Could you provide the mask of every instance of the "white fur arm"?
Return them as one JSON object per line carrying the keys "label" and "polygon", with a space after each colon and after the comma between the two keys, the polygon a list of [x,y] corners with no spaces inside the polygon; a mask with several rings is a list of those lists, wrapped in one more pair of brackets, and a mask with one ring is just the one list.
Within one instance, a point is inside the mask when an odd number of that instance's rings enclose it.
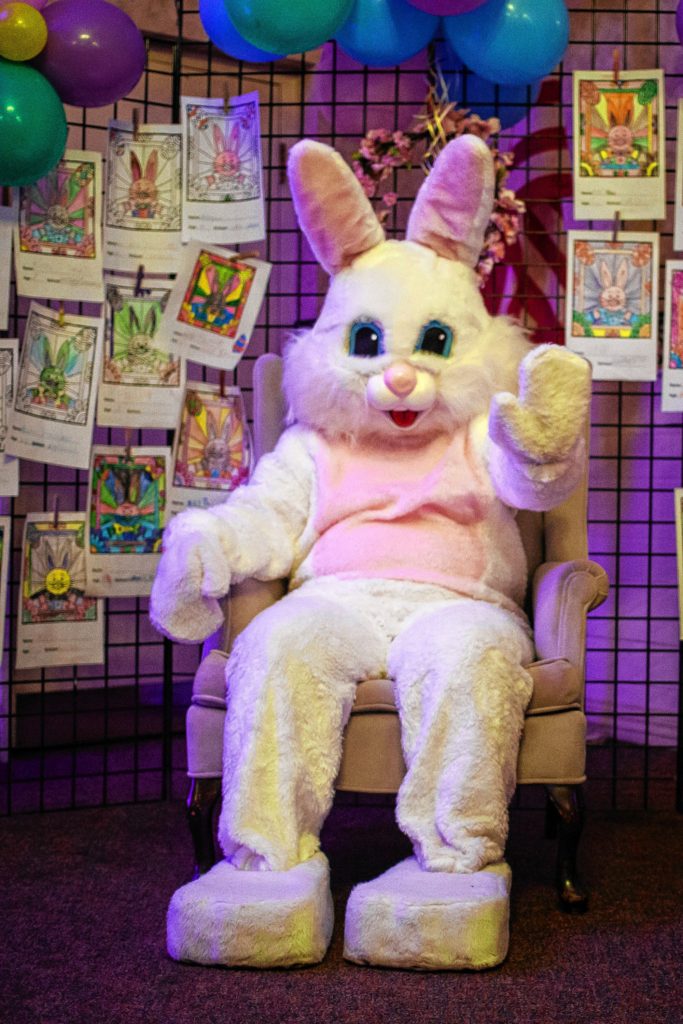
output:
{"label": "white fur arm", "polygon": [[519,397],[509,393],[494,395],[490,410],[486,459],[496,492],[505,503],[515,507],[542,511],[558,505],[568,497],[580,481],[585,468],[586,450],[584,433],[590,398],[590,365],[584,359],[555,345],[543,345],[532,350],[519,365]]}
{"label": "white fur arm", "polygon": [[227,593],[231,584],[252,576],[262,580],[272,580],[290,575],[297,552],[298,542],[310,514],[313,479],[313,462],[298,429],[291,429],[283,435],[275,450],[261,458],[249,483],[237,489],[226,502],[208,509],[189,509],[176,516],[165,530],[162,554],[151,593],[150,616],[155,627],[173,639],[183,642],[198,642],[216,630],[224,618],[219,599]]}

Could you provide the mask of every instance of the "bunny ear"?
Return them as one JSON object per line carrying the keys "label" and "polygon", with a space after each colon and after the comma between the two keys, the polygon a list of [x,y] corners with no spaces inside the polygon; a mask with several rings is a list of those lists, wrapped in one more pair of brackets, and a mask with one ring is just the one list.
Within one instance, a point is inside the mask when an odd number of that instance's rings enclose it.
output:
{"label": "bunny ear", "polygon": [[213,134],[214,145],[217,152],[222,154],[226,149],[226,140],[224,134],[219,125],[214,121],[212,126]]}
{"label": "bunny ear", "polygon": [[359,182],[341,156],[327,145],[304,139],[292,148],[289,155],[288,168],[290,187],[299,223],[317,259],[328,273],[335,274],[352,263],[358,256],[384,241],[384,233]]}
{"label": "bunny ear", "polygon": [[604,259],[599,262],[599,275],[602,286],[606,289],[612,286],[613,282],[612,275],[608,266]]}
{"label": "bunny ear", "polygon": [[141,333],[141,328],[138,316],[133,307],[129,305],[128,308],[130,329],[136,333]]}
{"label": "bunny ear", "polygon": [[157,326],[157,312],[156,307],[152,304],[145,318],[144,325],[146,334],[151,337],[155,334]]}
{"label": "bunny ear", "polygon": [[235,121],[231,129],[230,134],[230,148],[234,151],[239,148],[240,135],[240,131],[239,122]]}
{"label": "bunny ear", "polygon": [[206,279],[208,283],[212,293],[216,290],[217,286],[217,280],[216,269],[213,264],[209,264],[205,272]]}
{"label": "bunny ear", "polygon": [[465,263],[472,268],[476,265],[483,245],[485,232],[492,212],[495,186],[495,170],[490,148],[475,135],[463,135],[451,141],[440,153],[428,177],[420,188],[408,221],[407,238],[430,248],[440,256]]}
{"label": "bunny ear", "polygon": [[142,176],[142,169],[139,158],[135,152],[131,150],[130,155],[130,159],[132,178],[134,182],[139,181]]}
{"label": "bunny ear", "polygon": [[146,162],[144,173],[144,177],[149,181],[154,182],[158,171],[158,150],[153,149]]}

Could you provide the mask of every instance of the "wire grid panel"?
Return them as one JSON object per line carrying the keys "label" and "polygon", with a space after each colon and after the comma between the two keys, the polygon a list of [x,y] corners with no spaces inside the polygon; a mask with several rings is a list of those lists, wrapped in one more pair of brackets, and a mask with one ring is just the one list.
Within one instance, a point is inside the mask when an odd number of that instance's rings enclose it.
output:
{"label": "wire grid panel", "polygon": [[[672,488],[681,483],[681,417],[660,414],[658,385],[595,384],[590,509],[591,555],[606,566],[613,584],[609,601],[592,617],[589,628],[587,701],[591,719],[591,804],[607,806],[672,806],[674,785],[678,651],[675,545]],[[85,507],[87,474],[24,462],[20,497],[12,503],[15,527],[8,639],[9,661],[0,738],[1,804],[4,812],[151,799],[185,792],[183,719],[199,651],[162,642],[148,624],[145,599],[107,601],[106,666],[45,671],[29,679],[12,672],[16,619],[19,546],[25,513],[50,508],[57,494],[63,509]],[[178,4],[183,42],[149,38],[147,72],[133,95],[113,108],[69,111],[70,145],[103,150],[109,116],[129,117],[136,106],[147,123],[174,121],[180,94],[227,96],[257,89],[261,107],[267,237],[263,243],[243,247],[274,263],[266,300],[248,352],[234,373],[250,411],[252,361],[263,351],[280,351],[290,330],[315,318],[327,283],[296,225],[284,174],[288,147],[305,134],[334,145],[349,159],[368,128],[408,129],[424,101],[428,63],[425,52],[396,69],[364,70],[331,43],[318,52],[269,65],[245,65],[232,62],[203,41],[196,4]],[[524,235],[507,266],[495,273],[485,295],[492,310],[518,314],[539,340],[562,342],[564,314],[564,235],[572,223],[570,178],[571,72],[574,68],[611,68],[613,48],[619,48],[623,68],[664,66],[667,76],[667,138],[670,196],[673,188],[675,117],[683,61],[674,26],[675,0],[632,4],[587,0],[570,5],[571,43],[561,67],[545,80],[537,99],[529,89],[525,117],[501,134],[500,147],[516,152],[512,185],[528,204]],[[392,185],[399,197],[387,225],[389,233],[402,233],[420,174],[401,171]],[[665,223],[628,226],[663,230],[663,258],[671,254],[671,216]],[[12,333],[21,337],[27,306],[14,298]],[[123,431],[97,429],[96,442],[124,445]],[[166,443],[166,432],[144,430],[132,443]]]}

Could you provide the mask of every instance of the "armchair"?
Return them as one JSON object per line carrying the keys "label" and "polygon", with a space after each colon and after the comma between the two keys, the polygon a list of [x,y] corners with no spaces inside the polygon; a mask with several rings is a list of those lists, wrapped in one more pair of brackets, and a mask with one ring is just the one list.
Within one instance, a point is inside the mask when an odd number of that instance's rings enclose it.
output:
{"label": "armchair", "polygon": [[[548,799],[548,823],[558,838],[556,881],[561,909],[579,912],[587,907],[587,894],[578,881],[576,864],[583,819],[582,784],[585,780],[586,717],[584,711],[584,685],[586,614],[605,600],[609,588],[605,570],[587,558],[586,480],[564,504],[546,513],[519,512],[518,520],[529,564],[529,614],[534,627],[537,660],[527,667],[534,680],[534,691],[526,717],[518,763],[518,783],[545,785]],[[285,583],[248,580],[233,587],[225,603],[225,625],[205,645],[203,659],[197,671],[187,718],[188,775],[191,781],[187,807],[198,873],[205,873],[215,861],[213,818],[221,787],[226,660],[234,639],[254,616],[285,593]],[[399,723],[389,679],[370,679],[359,683],[355,703],[345,735],[343,757],[336,785],[338,790],[383,794],[396,793],[405,771],[401,749]],[[275,447],[284,417],[280,357],[268,354],[256,361],[254,375],[254,438],[257,457]]]}

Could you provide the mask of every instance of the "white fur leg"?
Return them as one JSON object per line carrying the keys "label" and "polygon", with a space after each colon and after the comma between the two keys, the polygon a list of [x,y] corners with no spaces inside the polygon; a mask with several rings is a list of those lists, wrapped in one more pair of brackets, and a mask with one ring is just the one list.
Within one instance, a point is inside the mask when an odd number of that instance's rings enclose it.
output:
{"label": "white fur leg", "polygon": [[221,861],[206,874],[177,890],[170,901],[167,918],[167,949],[172,958],[196,963],[246,967],[279,967],[317,963],[323,959],[333,931],[333,907],[329,884],[329,865],[323,854],[319,854],[285,872],[241,871],[226,861]]}
{"label": "white fur leg", "polygon": [[318,833],[331,804],[340,761],[343,730],[353,703],[357,681],[383,668],[387,643],[358,612],[331,600],[306,597],[295,591],[256,617],[237,639],[227,665],[228,699],[224,739],[223,800],[219,822],[219,838],[225,857],[259,855],[272,871],[283,871],[312,856],[318,848]]}
{"label": "white fur leg", "polygon": [[531,693],[531,679],[521,666],[531,658],[532,646],[523,625],[509,612],[481,601],[461,601],[416,615],[393,642],[388,664],[395,681],[407,772],[398,794],[397,816],[401,829],[411,838],[420,866],[434,872],[474,872],[503,858],[508,826],[507,806],[515,787],[517,754],[525,709]]}
{"label": "white fur leg", "polygon": [[346,912],[344,957],[357,963],[392,967],[431,970],[486,969],[501,963],[507,954],[509,933],[509,895],[511,875],[508,865],[503,861],[474,874],[422,871],[414,857],[410,857],[372,881],[356,886],[350,895]]}

